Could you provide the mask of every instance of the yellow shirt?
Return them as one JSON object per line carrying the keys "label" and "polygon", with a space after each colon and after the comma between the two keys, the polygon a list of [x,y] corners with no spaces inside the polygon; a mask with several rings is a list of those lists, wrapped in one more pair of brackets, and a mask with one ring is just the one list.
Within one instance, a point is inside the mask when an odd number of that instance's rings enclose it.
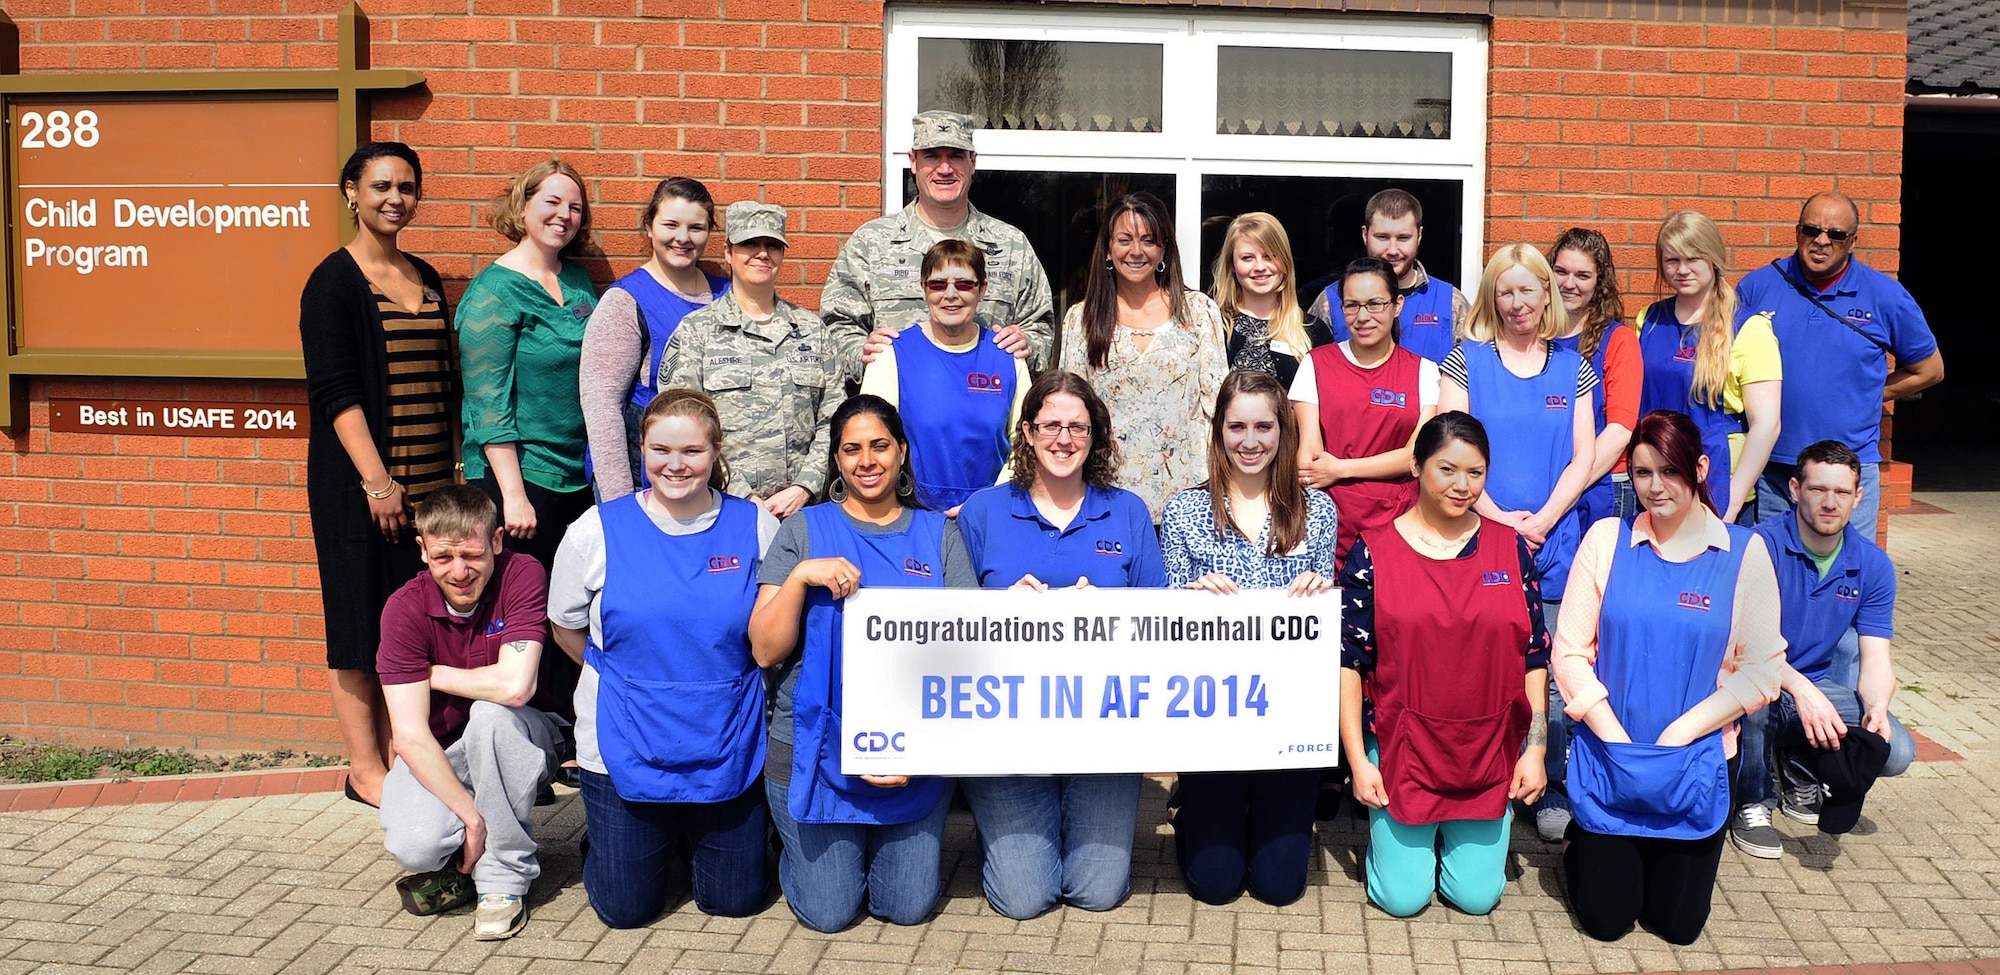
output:
{"label": "yellow shirt", "polygon": [[[1729,370],[1723,393],[1724,412],[1741,416],[1744,411],[1743,387],[1756,383],[1782,380],[1783,376],[1779,347],[1768,315],[1759,312],[1748,319],[1732,340],[1729,355]],[[1733,472],[1740,456],[1745,434],[1732,432],[1729,437],[1731,467]]]}

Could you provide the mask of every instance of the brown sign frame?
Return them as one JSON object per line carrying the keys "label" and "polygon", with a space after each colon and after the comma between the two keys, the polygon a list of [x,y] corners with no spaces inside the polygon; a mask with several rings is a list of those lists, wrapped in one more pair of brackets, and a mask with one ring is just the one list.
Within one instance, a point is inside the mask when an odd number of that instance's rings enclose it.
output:
{"label": "brown sign frame", "polygon": [[[378,90],[400,90],[424,84],[421,72],[397,69],[370,69],[367,62],[368,20],[357,4],[352,3],[338,15],[338,66],[335,70],[20,75],[19,70],[19,28],[0,12],[0,121],[10,117],[13,105],[21,96],[116,95],[135,98],[195,95],[331,95],[335,103],[337,157],[326,162],[329,172],[338,167],[367,134],[366,93]],[[13,253],[0,260],[0,290],[6,323],[4,342],[0,342],[0,429],[16,429],[26,418],[26,378],[36,376],[187,378],[295,379],[304,377],[302,358],[296,354],[218,351],[181,352],[38,349],[24,352],[18,343],[23,299],[11,278]],[[18,148],[10,132],[7,151],[0,153],[0,185],[5,185],[5,247],[14,247],[20,195],[16,182]],[[353,229],[340,221],[341,241],[351,240]]]}

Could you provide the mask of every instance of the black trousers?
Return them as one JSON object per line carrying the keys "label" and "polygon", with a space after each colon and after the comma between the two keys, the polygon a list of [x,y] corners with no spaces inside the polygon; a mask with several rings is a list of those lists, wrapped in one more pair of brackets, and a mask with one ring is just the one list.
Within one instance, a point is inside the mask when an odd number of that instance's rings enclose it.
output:
{"label": "black trousers", "polygon": [[[531,555],[548,571],[552,572],[556,553],[569,525],[593,505],[593,494],[588,488],[571,492],[552,491],[524,481],[526,496],[536,515],[536,534],[528,539],[506,538],[505,550]],[[575,717],[574,696],[581,668],[551,641],[543,650],[540,660],[537,691],[530,704],[535,708],[559,714],[572,722]],[[501,509],[504,524],[504,504],[498,484],[489,473],[476,484]]]}
{"label": "black trousers", "polygon": [[[1585,934],[1600,941],[1617,941],[1642,922],[1663,940],[1676,945],[1690,944],[1700,936],[1711,911],[1712,899],[1728,826],[1701,839],[1683,840],[1593,833],[1573,821],[1566,836],[1568,843],[1563,859],[1572,909]],[[1730,781],[1735,779],[1737,759],[1730,759]]]}

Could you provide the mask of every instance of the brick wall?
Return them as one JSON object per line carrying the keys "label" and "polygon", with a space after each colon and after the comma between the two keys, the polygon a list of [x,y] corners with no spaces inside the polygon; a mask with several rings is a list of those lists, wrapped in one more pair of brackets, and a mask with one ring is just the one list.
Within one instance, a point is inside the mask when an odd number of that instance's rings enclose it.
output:
{"label": "brick wall", "polygon": [[1841,21],[1836,10],[1829,23],[1773,25],[1496,18],[1490,38],[1487,240],[1550,242],[1567,226],[1598,227],[1612,243],[1624,290],[1641,302],[1658,297],[1652,247],[1660,222],[1673,211],[1696,208],[1717,221],[1733,250],[1731,280],[1793,249],[1798,206],[1808,195],[1837,186],[1858,202],[1868,232],[1859,256],[1892,275],[1898,265],[1906,43],[1902,19],[1894,11]]}
{"label": "brick wall", "polygon": [[[790,207],[795,231],[784,294],[809,306],[846,233],[880,210],[883,9],[872,0],[369,0],[372,65],[424,71],[426,88],[374,100],[372,135],[416,145],[426,161],[425,204],[404,245],[437,264],[453,294],[506,245],[481,224],[484,202],[527,165],[557,151],[586,174],[602,251],[592,272],[605,281],[644,258],[636,215],[655,180],[678,173],[703,178],[723,201],[758,197]],[[208,750],[338,747],[327,704],[315,570],[303,497],[303,443],[48,434],[48,398],[93,395],[299,401],[301,383],[33,382],[27,424],[0,439],[0,731],[107,744],[183,745]],[[1656,222],[1673,209],[1697,205],[1722,222],[1745,268],[1784,250],[1797,202],[1837,173],[1870,222],[1869,261],[1895,267],[1904,29],[1897,14],[1787,12],[1785,26],[1704,26],[1700,4],[1646,4],[1661,21],[1609,20],[1617,5],[1508,2],[1493,21],[1487,242],[1547,241],[1573,222],[1602,227],[1625,268],[1647,268]],[[21,35],[24,72],[333,67],[337,0],[3,0]],[[1649,270],[1624,281],[1636,299],[1653,294]]]}

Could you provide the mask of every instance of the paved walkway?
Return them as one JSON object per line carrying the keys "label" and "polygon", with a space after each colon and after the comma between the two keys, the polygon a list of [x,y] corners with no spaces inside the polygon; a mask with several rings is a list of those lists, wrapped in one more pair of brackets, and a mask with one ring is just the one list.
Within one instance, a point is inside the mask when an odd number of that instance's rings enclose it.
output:
{"label": "paved walkway", "polygon": [[1218,972],[1229,970],[1495,975],[1868,965],[2000,957],[2000,543],[2000,494],[1924,494],[1921,499],[1950,513],[1897,516],[1891,549],[1903,571],[1897,654],[1905,685],[1896,709],[1913,728],[1966,759],[1922,762],[1871,798],[1862,830],[1836,841],[1779,820],[1788,837],[1784,861],[1769,863],[1726,851],[1713,917],[1699,943],[1676,949],[1641,931],[1612,946],[1589,941],[1570,922],[1556,852],[1517,823],[1507,895],[1494,915],[1474,918],[1436,906],[1414,920],[1396,920],[1365,904],[1356,858],[1361,836],[1348,821],[1324,825],[1313,885],[1302,903],[1278,910],[1247,901],[1223,908],[1197,907],[1180,888],[1163,819],[1164,788],[1148,785],[1130,901],[1105,915],[1062,909],[1034,921],[1014,922],[993,914],[980,897],[969,819],[954,815],[945,850],[950,878],[941,912],[922,927],[898,928],[867,921],[841,935],[817,935],[795,924],[781,903],[748,920],[708,919],[684,904],[645,931],[607,931],[586,906],[575,849],[583,812],[573,794],[543,810],[540,834],[549,840],[530,927],[510,943],[472,942],[466,913],[424,920],[403,914],[390,885],[397,875],[369,812],[332,794],[0,814],[0,972],[230,973],[743,971],[857,975],[876,972]]}

